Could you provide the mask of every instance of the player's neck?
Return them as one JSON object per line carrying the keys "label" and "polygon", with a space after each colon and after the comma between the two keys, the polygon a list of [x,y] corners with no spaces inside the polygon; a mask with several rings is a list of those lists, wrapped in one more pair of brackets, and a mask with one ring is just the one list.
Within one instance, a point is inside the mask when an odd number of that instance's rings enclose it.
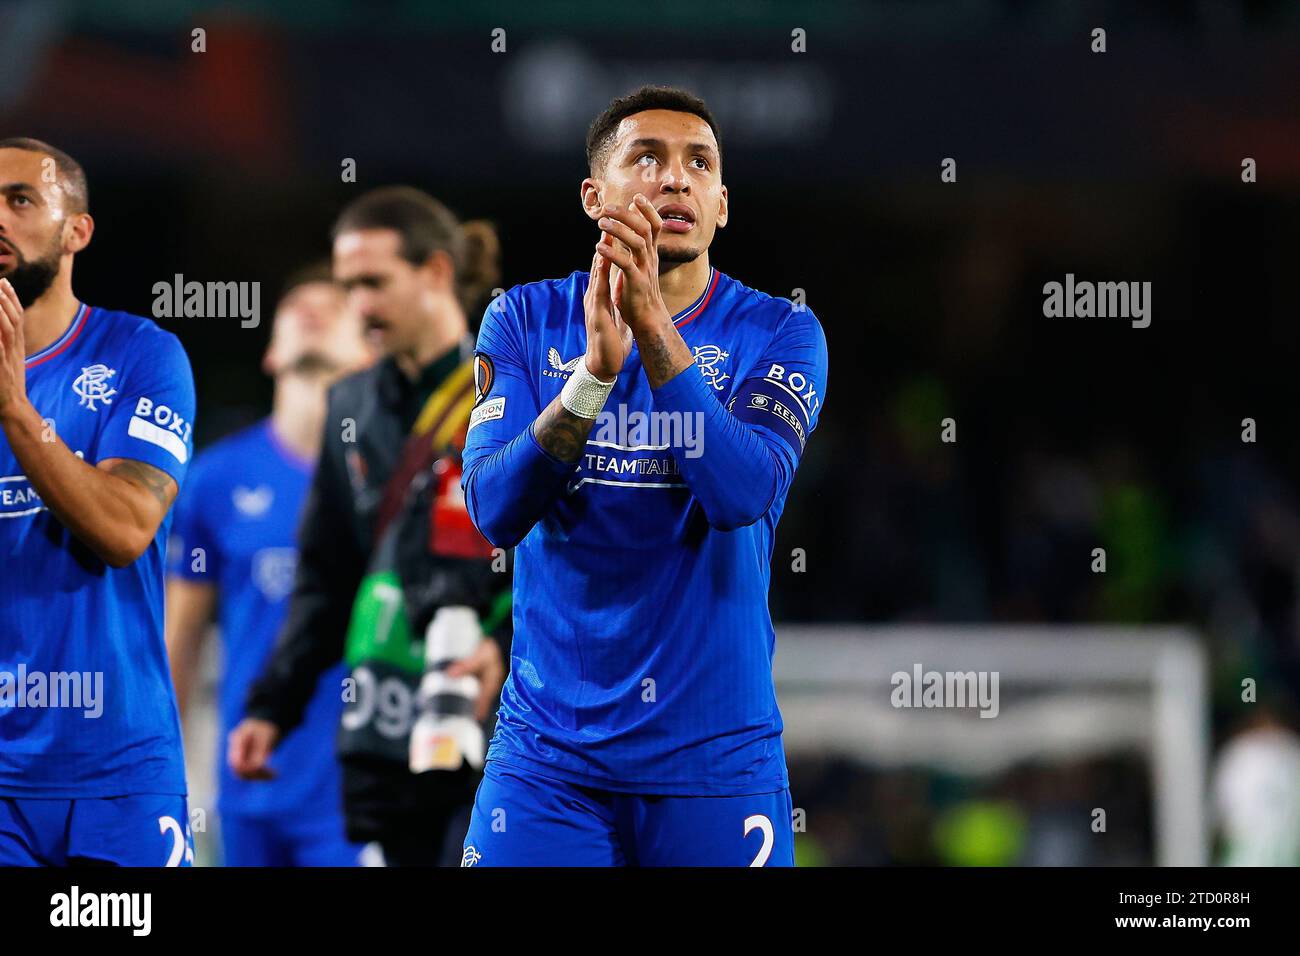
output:
{"label": "player's neck", "polygon": [[394,360],[405,376],[412,381],[416,381],[426,367],[441,358],[458,345],[468,332],[467,320],[463,311],[459,307],[455,307],[429,321],[424,334],[413,350],[394,355]]}
{"label": "player's neck", "polygon": [[274,393],[271,426],[277,439],[289,450],[304,460],[313,461],[319,456],[326,409],[326,389],[322,383],[299,375],[284,375],[277,379]]}
{"label": "player's neck", "polygon": [[660,272],[659,281],[662,297],[670,316],[675,316],[696,301],[706,288],[711,272],[707,251],[690,262],[675,264],[672,268]]}
{"label": "player's neck", "polygon": [[46,348],[64,334],[75,318],[80,304],[72,292],[70,282],[60,276],[46,293],[24,310],[23,321],[27,356],[32,355]]}

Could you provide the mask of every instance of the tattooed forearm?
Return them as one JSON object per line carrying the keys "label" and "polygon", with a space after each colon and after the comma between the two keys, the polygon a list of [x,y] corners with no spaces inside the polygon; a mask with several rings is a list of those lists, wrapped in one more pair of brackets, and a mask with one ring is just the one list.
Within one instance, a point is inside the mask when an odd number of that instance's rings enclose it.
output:
{"label": "tattooed forearm", "polygon": [[564,408],[558,395],[532,424],[534,436],[543,449],[558,460],[575,462],[580,458],[595,420],[576,416]]}
{"label": "tattooed forearm", "polygon": [[676,328],[669,324],[666,328],[653,330],[637,337],[637,346],[648,381],[652,388],[657,388],[694,363],[692,354]]}
{"label": "tattooed forearm", "polygon": [[175,494],[175,483],[169,475],[157,468],[139,461],[128,459],[120,459],[106,469],[109,473],[148,490],[164,509],[164,513],[170,506]]}

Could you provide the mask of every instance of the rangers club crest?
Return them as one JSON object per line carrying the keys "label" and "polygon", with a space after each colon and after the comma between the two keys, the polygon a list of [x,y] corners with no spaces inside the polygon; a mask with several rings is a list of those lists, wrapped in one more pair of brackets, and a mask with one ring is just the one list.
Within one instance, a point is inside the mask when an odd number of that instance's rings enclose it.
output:
{"label": "rangers club crest", "polygon": [[731,377],[729,374],[722,372],[719,366],[729,356],[728,352],[721,350],[717,345],[694,346],[694,358],[707,382],[716,390],[723,390],[723,383]]}
{"label": "rangers club crest", "polygon": [[109,380],[117,374],[116,370],[110,369],[103,364],[95,364],[84,368],[71,387],[80,398],[79,405],[98,412],[97,402],[110,405],[118,390],[109,387]]}

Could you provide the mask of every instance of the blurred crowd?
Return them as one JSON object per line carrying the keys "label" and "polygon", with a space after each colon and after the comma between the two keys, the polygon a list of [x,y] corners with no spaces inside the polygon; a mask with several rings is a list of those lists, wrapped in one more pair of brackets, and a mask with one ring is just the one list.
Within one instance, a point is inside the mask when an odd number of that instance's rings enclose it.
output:
{"label": "blurred crowd", "polygon": [[[807,621],[1186,624],[1204,636],[1211,667],[1213,774],[1208,782],[1219,862],[1300,862],[1300,497],[1297,493],[1293,371],[1287,368],[1279,300],[1269,293],[1268,263],[1249,268],[1260,280],[1227,324],[1216,308],[1238,275],[1223,232],[1201,236],[1205,249],[1193,256],[1172,224],[1219,200],[1193,195],[1157,229],[1141,208],[1088,212],[1048,203],[1030,218],[1055,221],[1055,235],[1029,225],[1020,233],[974,225],[913,294],[922,301],[899,305],[897,289],[914,277],[882,275],[883,289],[865,293],[865,323],[830,325],[831,375],[827,409],[778,541],[772,606],[778,619]],[[883,774],[834,762],[799,762],[796,795],[846,834],[810,830],[805,851],[829,862],[1126,863],[1151,861],[1149,763],[1119,758],[1069,766],[1023,767],[998,779],[954,782],[927,770]],[[1156,274],[1156,322],[1149,331],[1102,323],[1063,325],[1042,317],[1038,289],[1088,236],[1117,241],[1104,260],[1116,278]],[[1123,854],[1082,838],[1079,809],[1103,804],[1120,812]],[[795,546],[810,550],[810,575],[790,574],[781,556]],[[1125,249],[1141,233],[1147,248]],[[1202,258],[1216,267],[1196,275]]]}

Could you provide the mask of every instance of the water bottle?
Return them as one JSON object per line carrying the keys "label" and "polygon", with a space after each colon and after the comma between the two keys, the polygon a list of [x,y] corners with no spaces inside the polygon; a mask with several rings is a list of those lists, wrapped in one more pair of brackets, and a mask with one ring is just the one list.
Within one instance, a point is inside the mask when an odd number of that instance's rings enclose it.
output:
{"label": "water bottle", "polygon": [[483,639],[479,617],[471,606],[446,606],[437,610],[425,633],[425,669],[417,695],[417,717],[410,736],[409,762],[412,773],[422,773],[433,770],[457,771],[465,760],[476,769],[482,767],[485,755],[485,741],[482,727],[473,712],[480,692],[480,682],[475,676],[447,677],[446,670],[451,664],[472,654]]}

